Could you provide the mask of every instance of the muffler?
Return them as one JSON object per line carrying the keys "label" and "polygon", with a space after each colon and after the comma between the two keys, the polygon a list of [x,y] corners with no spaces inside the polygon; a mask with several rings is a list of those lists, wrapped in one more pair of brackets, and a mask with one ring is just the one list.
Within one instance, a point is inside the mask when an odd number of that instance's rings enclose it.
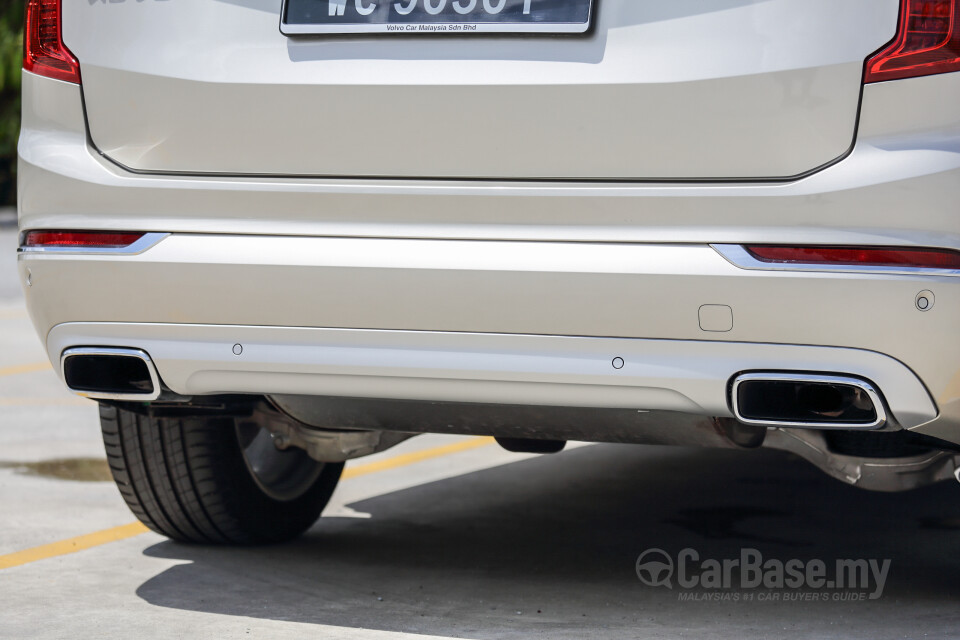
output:
{"label": "muffler", "polygon": [[62,376],[70,390],[79,395],[94,399],[145,401],[156,400],[160,395],[161,387],[156,369],[150,357],[146,352],[136,349],[104,347],[75,347],[64,351],[61,358],[61,368]]}
{"label": "muffler", "polygon": [[734,379],[731,392],[732,408],[737,419],[746,424],[770,426],[829,429],[879,429],[885,424],[887,417],[879,394],[872,384],[860,379],[846,376],[796,373],[752,372],[739,375]]}

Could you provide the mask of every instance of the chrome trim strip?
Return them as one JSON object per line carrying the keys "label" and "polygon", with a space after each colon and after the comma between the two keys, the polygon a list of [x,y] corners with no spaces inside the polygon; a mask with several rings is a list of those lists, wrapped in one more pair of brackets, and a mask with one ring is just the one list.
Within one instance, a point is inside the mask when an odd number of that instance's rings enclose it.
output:
{"label": "chrome trim strip", "polygon": [[68,357],[81,355],[90,356],[121,356],[138,358],[146,364],[153,388],[152,393],[136,393],[130,394],[87,391],[75,389],[68,386],[69,390],[79,396],[92,399],[113,400],[146,401],[156,400],[161,395],[161,387],[157,370],[150,356],[145,352],[138,349],[106,347],[73,347],[63,351],[60,361],[60,376],[66,385],[65,364]]}
{"label": "chrome trim strip", "polygon": [[162,232],[148,232],[135,242],[125,247],[112,248],[92,247],[51,246],[47,247],[18,247],[18,253],[29,254],[60,254],[83,255],[136,255],[144,252],[156,245],[171,234]]}
{"label": "chrome trim strip", "polygon": [[[960,270],[950,269],[923,268],[900,266],[843,265],[824,263],[785,263],[767,262],[759,260],[750,254],[741,244],[711,244],[710,246],[729,262],[739,268],[749,270],[816,272],[847,273],[856,273],[884,275],[941,276],[960,277]],[[908,249],[914,247],[902,247]]]}
{"label": "chrome trim strip", "polygon": [[[734,380],[731,391],[731,407],[736,419],[745,424],[761,426],[824,429],[842,429],[871,430],[881,428],[887,421],[886,411],[878,391],[871,384],[860,379],[846,376],[781,372],[754,372],[738,375]],[[738,402],[738,390],[741,383],[749,381],[788,382],[838,384],[856,387],[867,393],[876,410],[876,420],[871,423],[792,422],[784,421],[757,420],[746,418],[741,414]]]}

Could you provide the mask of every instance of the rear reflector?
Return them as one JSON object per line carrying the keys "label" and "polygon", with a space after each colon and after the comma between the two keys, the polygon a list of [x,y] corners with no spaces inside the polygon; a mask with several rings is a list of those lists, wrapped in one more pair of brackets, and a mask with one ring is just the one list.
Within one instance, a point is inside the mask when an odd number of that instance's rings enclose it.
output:
{"label": "rear reflector", "polygon": [[756,260],[767,263],[824,264],[858,266],[877,266],[956,270],[960,269],[960,252],[947,250],[929,249],[910,249],[883,247],[782,246],[748,245],[744,247]]}
{"label": "rear reflector", "polygon": [[144,233],[104,232],[53,231],[31,231],[26,233],[23,244],[26,247],[78,247],[111,249],[128,247],[144,236]]}
{"label": "rear reflector", "polygon": [[64,44],[62,38],[61,0],[29,0],[26,7],[26,15],[24,35],[24,57],[23,66],[26,71],[43,76],[77,84],[81,83],[79,62]]}
{"label": "rear reflector", "polygon": [[900,22],[897,34],[891,43],[868,60],[866,64],[864,82],[868,83],[956,71],[960,70],[960,24],[956,24],[960,16],[960,0],[901,0]]}

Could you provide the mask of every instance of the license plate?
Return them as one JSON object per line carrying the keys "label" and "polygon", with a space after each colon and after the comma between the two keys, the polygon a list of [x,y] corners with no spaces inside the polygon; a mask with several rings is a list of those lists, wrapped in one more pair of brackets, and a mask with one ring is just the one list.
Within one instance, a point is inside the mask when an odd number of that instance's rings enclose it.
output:
{"label": "license plate", "polygon": [[284,0],[280,31],[287,35],[312,34],[390,33],[399,34],[543,33],[585,33],[590,25],[593,0]]}

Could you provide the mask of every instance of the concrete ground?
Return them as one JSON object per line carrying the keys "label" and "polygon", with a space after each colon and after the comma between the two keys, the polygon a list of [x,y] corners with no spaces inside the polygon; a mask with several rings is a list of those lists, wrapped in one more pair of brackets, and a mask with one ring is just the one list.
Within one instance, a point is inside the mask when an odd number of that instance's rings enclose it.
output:
{"label": "concrete ground", "polygon": [[[425,436],[372,458],[350,463],[354,476],[342,482],[323,518],[298,542],[265,548],[218,549],[175,544],[149,532],[67,554],[95,534],[133,521],[111,482],[62,478],[101,478],[104,465],[95,405],[66,393],[49,367],[25,312],[14,270],[15,233],[0,229],[0,524],[0,567],[18,557],[18,565],[0,570],[0,638],[405,638],[409,637],[544,638],[944,638],[960,636],[960,488],[954,482],[897,495],[867,493],[842,485],[787,454],[608,445],[578,446],[554,456],[519,456],[468,438]],[[704,559],[734,559],[745,549],[757,549],[767,561],[890,560],[890,570],[879,598],[861,601],[868,591],[813,588],[681,587],[675,572],[671,588],[644,584],[636,572],[637,557],[650,548],[662,549],[670,559],[687,547]]]}

